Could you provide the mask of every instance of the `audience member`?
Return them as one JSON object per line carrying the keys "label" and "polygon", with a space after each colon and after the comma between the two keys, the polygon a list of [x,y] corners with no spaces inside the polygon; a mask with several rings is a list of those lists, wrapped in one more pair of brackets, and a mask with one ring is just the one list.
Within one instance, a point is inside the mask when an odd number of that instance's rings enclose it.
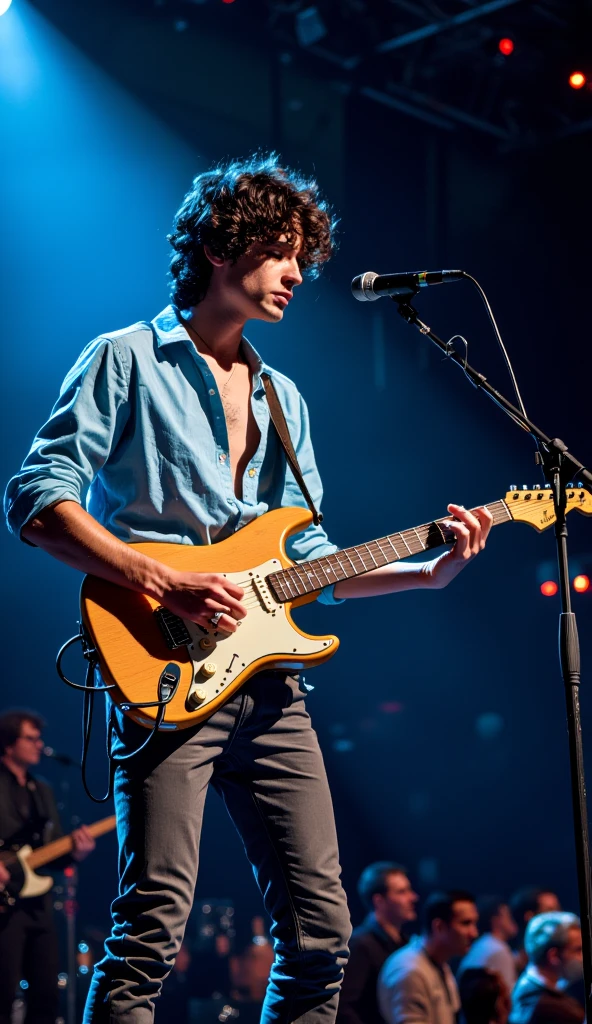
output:
{"label": "audience member", "polygon": [[525,948],[528,959],[527,968],[518,981],[512,995],[511,1024],[582,1024],[585,1015],[583,1007],[574,999],[558,986],[560,982],[571,983],[581,976],[583,969],[582,939],[579,919],[573,914],[558,912],[538,914],[529,921],[525,936]]}
{"label": "audience member", "polygon": [[455,956],[464,956],[477,936],[478,911],[472,896],[462,891],[451,891],[444,893],[435,893],[428,900],[424,909],[424,930],[422,935],[413,939],[407,946],[392,954],[384,964],[378,980],[378,999],[380,1011],[388,1024],[404,1024],[412,1021],[416,1024],[455,1024],[460,1006],[459,991],[447,962]]}
{"label": "audience member", "polygon": [[518,934],[518,927],[506,902],[496,896],[483,896],[476,901],[479,914],[479,925],[480,937],[472,946],[460,965],[458,973],[459,978],[467,968],[485,968],[498,973],[511,993],[517,977],[513,953],[508,942]]}
{"label": "audience member", "polygon": [[527,961],[527,956],[524,949],[524,937],[526,928],[530,920],[536,915],[549,912],[556,912],[562,909],[557,895],[550,890],[533,887],[525,887],[516,891],[510,899],[510,910],[518,926],[518,933],[513,944],[515,952],[515,963],[517,975],[525,969]]}
{"label": "audience member", "polygon": [[483,968],[466,968],[459,980],[459,989],[462,1008],[463,1024],[507,1024],[510,1007],[510,990],[499,973]]}
{"label": "audience member", "polygon": [[376,990],[379,972],[387,957],[406,943],[403,927],[416,919],[416,903],[418,898],[402,866],[393,862],[379,862],[369,865],[363,872],[358,883],[358,892],[361,900],[368,913],[362,925],[354,930],[350,943],[350,957],[346,966],[337,1015],[337,1024],[382,1024],[383,1020],[378,1009]]}

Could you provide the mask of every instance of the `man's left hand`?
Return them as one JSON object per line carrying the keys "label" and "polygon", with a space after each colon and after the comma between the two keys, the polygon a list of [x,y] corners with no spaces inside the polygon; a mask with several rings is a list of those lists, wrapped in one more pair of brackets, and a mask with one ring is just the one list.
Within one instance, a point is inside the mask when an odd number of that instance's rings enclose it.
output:
{"label": "man's left hand", "polygon": [[87,826],[82,825],[72,833],[73,847],[72,856],[75,861],[81,862],[94,850],[96,843]]}
{"label": "man's left hand", "polygon": [[462,506],[449,504],[447,507],[454,519],[442,521],[442,525],[456,535],[456,542],[450,550],[432,562],[429,569],[430,587],[434,589],[441,589],[448,585],[469,562],[484,548],[493,520],[491,513],[484,507],[469,512]]}

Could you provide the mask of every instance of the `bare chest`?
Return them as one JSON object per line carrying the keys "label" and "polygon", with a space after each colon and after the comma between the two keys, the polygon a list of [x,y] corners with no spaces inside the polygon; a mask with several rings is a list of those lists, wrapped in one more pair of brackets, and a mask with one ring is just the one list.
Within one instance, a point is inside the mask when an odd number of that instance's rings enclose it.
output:
{"label": "bare chest", "polygon": [[248,366],[244,364],[237,364],[231,378],[221,376],[219,372],[214,373],[218,386],[225,416],[229,448],[229,457],[235,494],[240,498],[242,497],[242,479],[247,466],[257,450],[260,439],[260,432],[251,407],[251,391],[252,387],[251,376]]}

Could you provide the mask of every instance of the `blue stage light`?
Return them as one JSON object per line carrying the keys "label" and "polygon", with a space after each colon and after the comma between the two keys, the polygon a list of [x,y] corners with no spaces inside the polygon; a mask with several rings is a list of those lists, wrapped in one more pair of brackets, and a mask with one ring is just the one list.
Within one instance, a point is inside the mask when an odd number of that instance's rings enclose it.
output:
{"label": "blue stage light", "polygon": [[12,0],[0,0],[0,16],[6,13],[10,6],[11,6]]}

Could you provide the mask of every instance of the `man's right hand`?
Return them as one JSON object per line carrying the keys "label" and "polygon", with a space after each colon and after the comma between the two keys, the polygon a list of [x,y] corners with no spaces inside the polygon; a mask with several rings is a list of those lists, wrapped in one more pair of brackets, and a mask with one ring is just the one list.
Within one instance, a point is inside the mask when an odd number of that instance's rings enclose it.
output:
{"label": "man's right hand", "polygon": [[228,633],[233,633],[247,613],[247,608],[240,602],[244,595],[243,589],[228,580],[222,574],[208,573],[189,573],[170,570],[170,574],[160,599],[162,604],[179,617],[192,621],[209,630],[213,629],[211,619],[214,613],[221,611],[225,613],[220,617],[216,628]]}

